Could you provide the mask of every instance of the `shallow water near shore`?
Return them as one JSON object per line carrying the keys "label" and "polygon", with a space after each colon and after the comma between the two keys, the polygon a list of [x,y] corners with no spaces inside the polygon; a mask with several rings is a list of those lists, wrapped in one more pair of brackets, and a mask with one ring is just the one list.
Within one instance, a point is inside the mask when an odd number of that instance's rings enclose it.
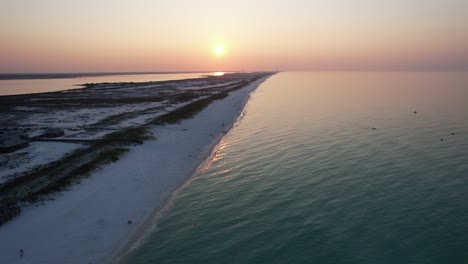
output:
{"label": "shallow water near shore", "polygon": [[468,141],[468,73],[321,73],[305,72],[301,73],[280,73],[268,79],[254,92],[243,117],[219,145],[219,149],[205,168],[178,192],[158,222],[157,227],[135,251],[125,258],[124,263],[465,263],[468,259]]}

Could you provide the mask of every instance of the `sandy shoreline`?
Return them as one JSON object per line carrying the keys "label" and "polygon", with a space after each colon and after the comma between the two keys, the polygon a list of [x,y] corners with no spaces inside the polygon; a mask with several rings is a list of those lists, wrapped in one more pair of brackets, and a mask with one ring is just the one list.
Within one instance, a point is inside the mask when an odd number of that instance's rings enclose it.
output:
{"label": "sandy shoreline", "polygon": [[163,215],[166,210],[170,209],[172,200],[177,194],[185,186],[190,183],[191,179],[204,170],[211,159],[215,154],[223,139],[230,131],[241,117],[244,110],[245,106],[250,98],[250,94],[255,91],[258,86],[271,76],[268,76],[257,81],[245,88],[247,90],[242,92],[239,95],[243,101],[242,106],[238,111],[236,117],[230,121],[224,123],[223,130],[219,134],[214,136],[213,141],[208,144],[204,150],[200,151],[199,155],[200,161],[194,168],[194,170],[184,183],[175,190],[173,192],[168,199],[155,208],[148,219],[128,241],[125,247],[114,253],[109,262],[112,263],[117,263],[124,264],[126,256],[143,243],[147,235],[151,233],[156,227],[160,217]]}
{"label": "sandy shoreline", "polygon": [[[178,124],[156,127],[152,131],[157,138],[135,147],[123,158],[116,163],[107,166],[79,185],[60,195],[55,200],[46,202],[41,206],[26,208],[22,215],[0,228],[0,263],[109,263],[126,250],[131,242],[136,240],[148,226],[156,212],[165,204],[174,192],[187,181],[201,163],[207,158],[226,132],[233,125],[248,99],[250,94],[266,77],[232,93],[223,100],[215,101],[193,118]],[[19,252],[20,248],[24,249],[25,255],[20,259]],[[127,220],[132,220],[132,224],[127,224]]]}

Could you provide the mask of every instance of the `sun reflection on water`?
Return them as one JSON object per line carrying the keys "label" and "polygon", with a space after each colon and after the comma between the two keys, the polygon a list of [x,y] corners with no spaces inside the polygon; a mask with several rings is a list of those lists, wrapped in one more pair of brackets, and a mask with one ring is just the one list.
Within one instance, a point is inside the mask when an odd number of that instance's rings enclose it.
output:
{"label": "sun reflection on water", "polygon": [[226,154],[222,151],[230,144],[225,143],[224,139],[222,139],[220,143],[219,142],[218,147],[215,148],[210,156],[200,168],[198,172],[201,173],[206,171],[211,167],[214,162],[219,162],[217,161],[222,160],[225,155]]}

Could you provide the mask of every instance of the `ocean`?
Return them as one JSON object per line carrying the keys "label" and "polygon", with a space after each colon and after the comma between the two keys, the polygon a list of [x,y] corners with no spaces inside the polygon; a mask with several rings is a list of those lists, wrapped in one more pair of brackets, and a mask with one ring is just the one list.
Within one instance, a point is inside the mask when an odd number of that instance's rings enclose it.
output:
{"label": "ocean", "polygon": [[337,72],[284,72],[272,76],[253,93],[241,117],[233,128],[221,141],[215,153],[198,173],[180,189],[155,221],[156,227],[149,232],[139,246],[125,258],[124,263],[360,263],[468,263],[468,73],[395,73]]}

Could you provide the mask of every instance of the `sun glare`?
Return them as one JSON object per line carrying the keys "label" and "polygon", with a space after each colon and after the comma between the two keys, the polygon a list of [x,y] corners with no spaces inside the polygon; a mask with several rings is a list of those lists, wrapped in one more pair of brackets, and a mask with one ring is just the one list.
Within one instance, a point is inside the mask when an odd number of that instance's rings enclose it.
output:
{"label": "sun glare", "polygon": [[219,45],[215,47],[214,51],[217,56],[220,56],[224,54],[224,47],[220,45]]}

